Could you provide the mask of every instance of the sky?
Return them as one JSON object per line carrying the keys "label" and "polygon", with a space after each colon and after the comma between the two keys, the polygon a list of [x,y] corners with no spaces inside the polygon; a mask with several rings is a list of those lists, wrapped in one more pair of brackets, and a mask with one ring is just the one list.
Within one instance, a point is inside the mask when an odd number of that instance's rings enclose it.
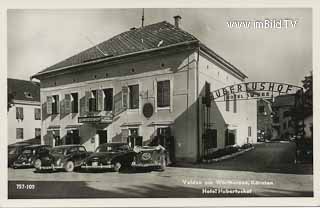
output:
{"label": "sky", "polygon": [[[214,51],[239,69],[248,76],[248,81],[269,81],[282,82],[301,85],[301,81],[312,69],[312,9],[306,9],[174,9],[149,8],[144,10],[145,20],[144,24],[146,25],[166,20],[173,24],[173,16],[181,15],[181,28],[192,34]],[[26,79],[40,71],[83,50],[108,39],[133,27],[141,27],[141,21],[142,9],[120,9],[54,10],[11,10],[7,12],[8,50],[8,78]],[[236,28],[229,25],[230,21],[243,21],[250,22],[250,28]],[[265,24],[263,29],[254,27],[256,21],[281,24],[281,28],[270,28],[270,24]]]}

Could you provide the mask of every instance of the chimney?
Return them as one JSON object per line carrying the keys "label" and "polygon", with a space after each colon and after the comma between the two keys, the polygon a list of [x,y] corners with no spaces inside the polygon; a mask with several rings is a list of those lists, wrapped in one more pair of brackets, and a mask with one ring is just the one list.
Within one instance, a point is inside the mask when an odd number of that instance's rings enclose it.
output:
{"label": "chimney", "polygon": [[174,16],[175,27],[178,28],[179,28],[180,23],[181,19],[181,16],[179,15],[175,15],[177,16]]}

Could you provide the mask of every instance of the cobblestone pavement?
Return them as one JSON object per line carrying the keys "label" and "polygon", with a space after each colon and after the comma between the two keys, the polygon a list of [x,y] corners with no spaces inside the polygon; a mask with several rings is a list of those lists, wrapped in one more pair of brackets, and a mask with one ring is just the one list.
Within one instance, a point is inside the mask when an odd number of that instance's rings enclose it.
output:
{"label": "cobblestone pavement", "polygon": [[125,170],[121,173],[109,172],[100,172],[96,173],[88,172],[76,172],[68,173],[64,172],[42,173],[35,173],[33,169],[8,169],[9,187],[9,198],[83,198],[134,197],[212,197],[271,196],[313,196],[313,189],[312,164],[294,164],[294,144],[290,143],[268,143],[266,144],[258,144],[255,149],[235,158],[217,163],[209,164],[185,164],[174,167],[168,167],[164,172],[152,171],[141,171]]}

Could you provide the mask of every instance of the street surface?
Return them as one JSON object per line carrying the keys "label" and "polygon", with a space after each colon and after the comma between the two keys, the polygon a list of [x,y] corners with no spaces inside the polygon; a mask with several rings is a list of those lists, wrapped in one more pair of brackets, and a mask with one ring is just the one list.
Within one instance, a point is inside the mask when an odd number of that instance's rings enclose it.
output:
{"label": "street surface", "polygon": [[281,143],[267,143],[255,145],[255,149],[237,157],[217,163],[207,164],[181,164],[175,167],[168,167],[164,172],[152,171],[142,171],[136,172],[132,170],[125,170],[119,173],[105,171],[96,173],[88,172],[76,172],[68,173],[64,172],[44,173],[35,173],[33,169],[8,169],[9,185],[9,198],[84,198],[151,197],[225,197],[290,196],[298,196],[300,197],[313,196],[313,187],[312,164],[294,164],[295,151],[295,147],[294,143]]}

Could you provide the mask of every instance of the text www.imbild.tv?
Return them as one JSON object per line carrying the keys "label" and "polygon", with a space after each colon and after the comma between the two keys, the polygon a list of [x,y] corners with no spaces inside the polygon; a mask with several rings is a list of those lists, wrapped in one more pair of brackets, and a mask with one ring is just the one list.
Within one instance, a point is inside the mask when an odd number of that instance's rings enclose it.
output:
{"label": "text www.imbild.tv", "polygon": [[227,21],[227,27],[231,29],[287,29],[294,28],[297,26],[298,20],[290,19],[266,19],[262,20],[233,20]]}

